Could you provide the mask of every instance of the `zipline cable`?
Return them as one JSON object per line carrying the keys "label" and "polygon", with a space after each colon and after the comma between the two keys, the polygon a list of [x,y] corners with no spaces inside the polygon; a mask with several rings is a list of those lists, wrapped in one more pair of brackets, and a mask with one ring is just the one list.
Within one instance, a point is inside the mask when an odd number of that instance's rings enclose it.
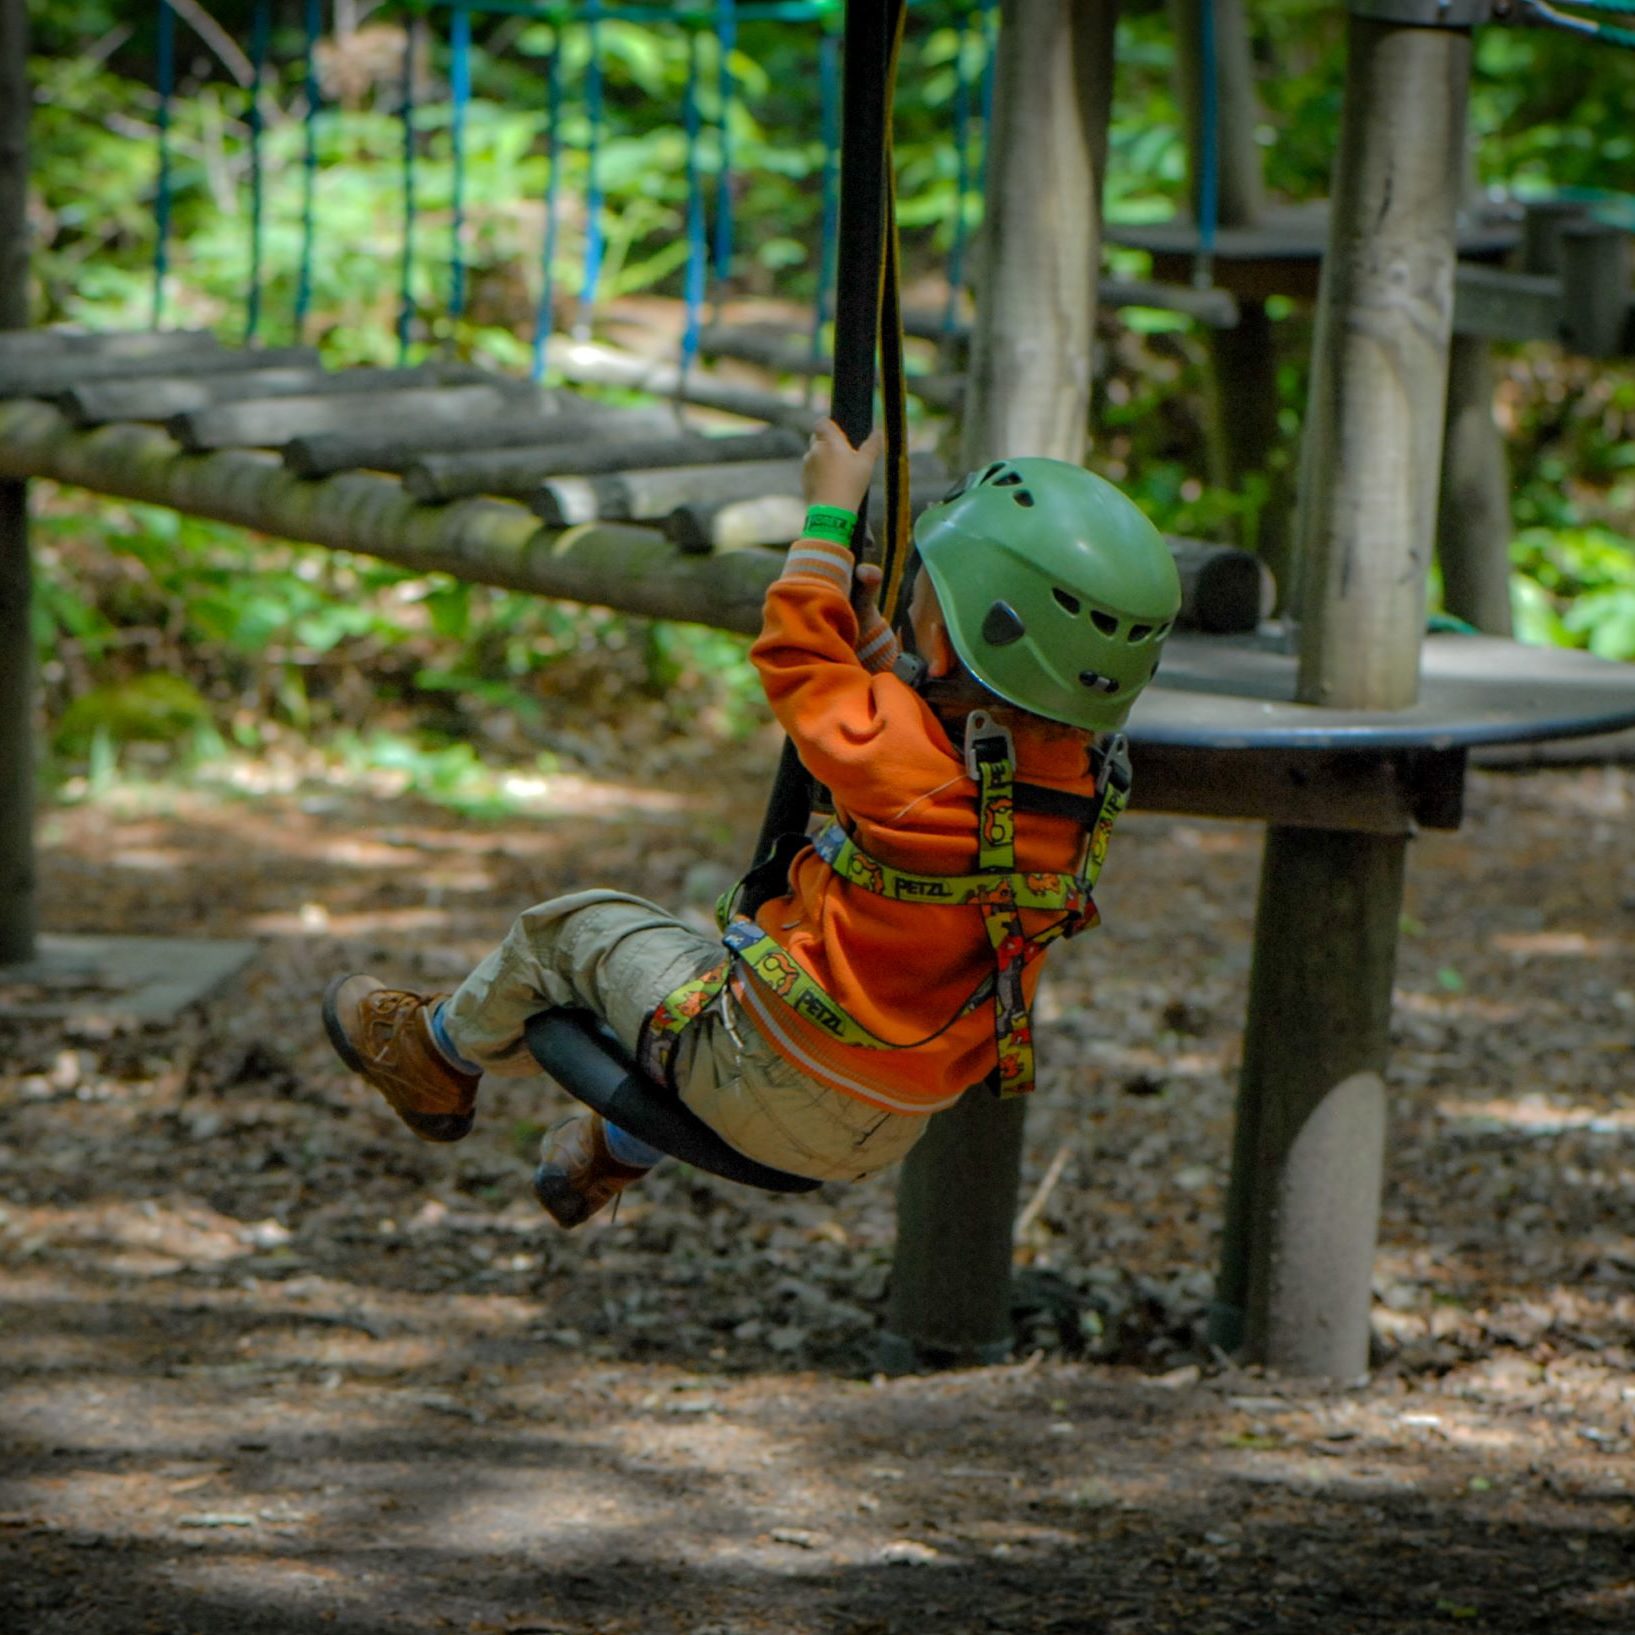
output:
{"label": "zipline cable", "polygon": [[[1635,47],[1635,31],[1614,27],[1564,12],[1543,0],[1521,0],[1523,14],[1552,28],[1623,47]],[[1617,15],[1635,15],[1635,5],[1628,0],[1569,0],[1578,9]]]}

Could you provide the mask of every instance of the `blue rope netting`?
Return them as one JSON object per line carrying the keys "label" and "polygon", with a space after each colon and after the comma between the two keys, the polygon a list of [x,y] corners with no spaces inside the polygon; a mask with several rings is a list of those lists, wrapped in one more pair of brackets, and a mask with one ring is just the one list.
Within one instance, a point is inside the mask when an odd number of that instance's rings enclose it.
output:
{"label": "blue rope netting", "polygon": [[[403,225],[397,326],[398,358],[407,362],[414,336],[417,220],[415,60],[421,15],[449,9],[452,184],[449,316],[463,317],[468,297],[466,189],[474,13],[524,17],[553,25],[555,36],[547,67],[545,226],[532,361],[533,379],[544,376],[554,301],[561,204],[564,24],[583,26],[589,42],[581,93],[585,120],[585,245],[576,330],[587,332],[606,256],[602,159],[607,119],[601,25],[616,22],[687,27],[689,62],[683,114],[687,146],[684,371],[697,358],[701,312],[712,276],[718,290],[730,277],[735,250],[732,108],[738,91],[732,62],[739,24],[750,21],[820,22],[819,61],[823,155],[821,238],[811,335],[812,355],[818,357],[833,302],[839,105],[837,64],[842,0],[700,0],[692,5],[562,3],[534,0],[407,0],[401,104]],[[997,0],[970,0],[964,9],[952,119],[960,198],[948,260],[949,303],[942,322],[948,328],[965,275],[968,227],[964,205],[971,192],[985,197],[993,106]],[[244,340],[257,340],[264,326],[266,181],[263,114],[274,0],[254,0],[247,99],[250,252],[245,297]],[[157,165],[151,323],[157,329],[166,321],[175,192],[173,117],[176,88],[176,15],[172,0],[157,0]],[[320,95],[316,56],[322,32],[322,0],[302,0],[304,101],[299,256],[294,305],[295,336],[303,336],[313,300]],[[1200,242],[1194,280],[1207,282],[1218,229],[1219,193],[1218,45],[1213,0],[1200,0],[1201,97],[1199,174],[1194,183]],[[1635,17],[1635,0],[1520,0],[1524,12],[1538,22],[1610,43],[1635,47],[1635,30],[1615,28],[1583,14]],[[713,34],[716,58],[714,219],[706,225],[699,49],[704,33]],[[983,64],[977,119],[981,132],[974,178],[968,132],[973,100],[966,41],[974,13],[981,21]]]}

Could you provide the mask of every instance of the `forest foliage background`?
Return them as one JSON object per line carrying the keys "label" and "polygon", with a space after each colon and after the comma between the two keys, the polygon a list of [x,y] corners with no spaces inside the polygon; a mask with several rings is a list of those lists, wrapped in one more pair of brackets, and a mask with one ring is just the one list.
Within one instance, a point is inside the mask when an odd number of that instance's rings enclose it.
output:
{"label": "forest foliage background", "polygon": [[[294,743],[390,772],[455,802],[504,799],[488,761],[582,762],[593,753],[562,704],[616,697],[662,729],[743,737],[762,717],[739,639],[407,574],[368,560],[284,545],[174,514],[60,491],[38,505],[37,631],[53,768],[70,794],[144,759],[197,764]],[[552,272],[558,319],[571,318],[581,296],[586,236],[589,29],[517,13],[473,15],[472,96],[464,131],[464,312],[449,317],[454,196],[447,8],[334,0],[316,56],[314,252],[305,333],[331,364],[398,362],[405,27],[421,16],[414,70],[416,223],[409,358],[462,355],[525,373],[539,298],[549,170],[548,68],[560,51],[559,230]],[[160,115],[157,4],[43,0],[30,6],[36,94],[32,139],[35,319],[138,328],[153,320]],[[1513,599],[1521,635],[1635,660],[1635,367],[1570,359],[1549,345],[1501,347],[1499,404],[1514,482]],[[606,248],[596,298],[680,297],[686,270],[687,151],[682,112],[692,53],[705,134],[695,153],[712,203],[722,183],[718,43],[709,29],[604,20],[597,30],[606,101],[598,170]],[[251,275],[250,0],[189,0],[178,6],[163,321],[243,337]],[[1495,199],[1567,192],[1635,228],[1635,126],[1628,118],[1628,54],[1543,30],[1481,30],[1471,116],[1480,185]],[[726,113],[736,251],[725,292],[810,304],[817,290],[824,147],[817,71],[824,21],[739,23]],[[1251,528],[1266,492],[1222,493],[1205,482],[1203,337],[1183,319],[1137,311],[1109,326],[1096,393],[1092,463],[1126,486],[1168,530],[1207,536],[1230,520]],[[900,204],[910,282],[936,290],[949,273],[959,219],[979,230],[978,186],[960,184],[959,109],[971,107],[964,170],[979,176],[983,11],[939,3],[914,6],[896,106]],[[1251,7],[1267,186],[1279,201],[1320,197],[1331,175],[1342,91],[1344,8],[1266,0]],[[1128,219],[1171,214],[1186,192],[1185,137],[1170,83],[1170,28],[1163,6],[1141,0],[1122,16],[1106,209]],[[262,94],[264,243],[259,340],[295,340],[308,97],[300,7],[276,7]],[[1306,316],[1282,311],[1282,461],[1291,463],[1305,396]],[[1140,273],[1141,258],[1114,252],[1114,268]]]}

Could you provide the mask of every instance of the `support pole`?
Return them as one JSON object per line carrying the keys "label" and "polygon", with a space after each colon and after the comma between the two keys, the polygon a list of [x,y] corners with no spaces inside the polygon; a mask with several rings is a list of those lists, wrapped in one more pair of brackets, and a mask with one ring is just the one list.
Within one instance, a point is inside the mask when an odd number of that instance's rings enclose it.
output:
{"label": "support pole", "polygon": [[[32,732],[33,694],[32,639],[29,616],[31,585],[25,482],[0,480],[0,965],[26,962],[35,954],[37,919],[33,839],[34,778]],[[25,328],[29,315],[27,204],[28,174],[28,119],[32,94],[27,65],[27,0],[0,0],[0,332]]]}
{"label": "support pole", "polygon": [[[1415,701],[1436,505],[1451,328],[1455,235],[1471,52],[1469,31],[1389,24],[1354,16],[1349,20],[1347,82],[1328,254],[1318,312],[1299,526],[1303,584],[1299,695],[1304,702],[1343,707],[1398,709]],[[1405,849],[1400,837],[1271,828],[1265,849],[1223,1266],[1213,1337],[1231,1345],[1241,1325],[1250,1358],[1290,1373],[1351,1379],[1365,1371],[1385,1124],[1383,1076]]]}
{"label": "support pole", "polygon": [[[1107,139],[1117,0],[1003,0],[987,202],[962,455],[967,469],[1001,456],[1040,455],[1080,462],[1086,446],[1100,226],[1100,203]],[[952,1110],[936,1115],[904,1167],[898,1194],[898,1235],[881,1361],[889,1367],[994,1361],[1008,1354],[1012,1341],[1009,1273],[1023,1139],[1023,1102],[999,1102],[975,1087]]]}

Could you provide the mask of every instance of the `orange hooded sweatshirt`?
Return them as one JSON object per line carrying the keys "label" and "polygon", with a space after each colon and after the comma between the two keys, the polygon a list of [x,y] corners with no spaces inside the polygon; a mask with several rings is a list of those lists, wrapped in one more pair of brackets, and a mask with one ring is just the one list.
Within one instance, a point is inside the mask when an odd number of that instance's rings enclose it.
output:
{"label": "orange hooded sweatshirt", "polygon": [[[777,1051],[811,1078],[892,1112],[929,1114],[950,1105],[997,1066],[992,999],[950,1021],[995,965],[982,914],[977,907],[895,901],[844,881],[808,846],[791,863],[788,893],[761,906],[756,921],[815,979],[827,995],[876,1037],[912,1047],[886,1050],[837,1042],[739,967],[733,992]],[[977,787],[926,701],[891,671],[897,644],[877,612],[863,631],[849,600],[852,558],[843,547],[801,539],[766,596],[761,633],[750,651],[771,705],[809,773],[831,791],[837,820],[865,852],[889,866],[923,874],[965,874],[977,870]],[[1054,732],[1014,733],[1018,780],[1088,797],[1096,792],[1086,742]],[[1080,865],[1084,834],[1070,819],[1017,813],[1016,868],[1071,872]],[[1032,936],[1060,917],[1048,910],[1023,913],[1024,929]],[[1031,1003],[1041,968],[1036,952],[1024,974],[1024,992]]]}

